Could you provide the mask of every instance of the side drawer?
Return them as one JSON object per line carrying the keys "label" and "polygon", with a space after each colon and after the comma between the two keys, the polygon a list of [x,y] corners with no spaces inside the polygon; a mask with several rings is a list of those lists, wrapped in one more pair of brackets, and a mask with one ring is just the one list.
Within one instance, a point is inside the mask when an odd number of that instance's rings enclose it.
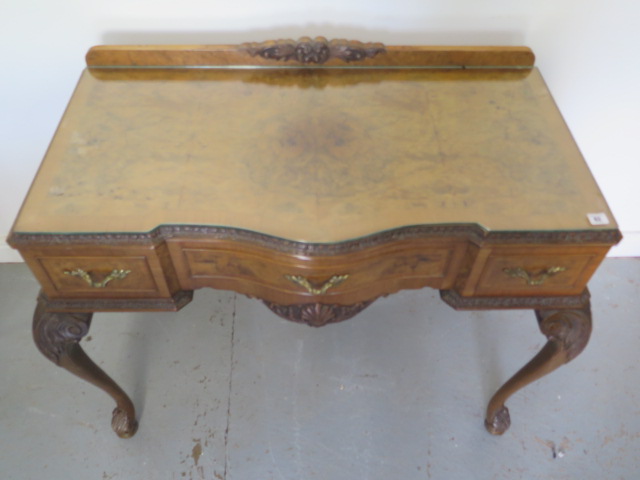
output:
{"label": "side drawer", "polygon": [[558,247],[506,247],[494,248],[487,254],[481,255],[475,267],[477,278],[474,295],[502,295],[525,296],[550,295],[576,295],[582,293],[589,279],[606,254],[607,249],[602,249],[595,247],[574,247],[564,250]]}
{"label": "side drawer", "polygon": [[140,293],[149,294],[157,292],[158,288],[152,274],[146,256],[136,257],[131,256],[121,257],[108,257],[93,256],[89,257],[43,257],[38,259],[43,268],[47,273],[57,291],[68,293],[80,293],[119,292],[130,291]]}
{"label": "side drawer", "polygon": [[26,261],[40,282],[46,295],[51,298],[146,298],[169,297],[171,293],[160,261],[152,247],[146,247],[119,249],[115,248],[87,247],[61,248],[52,247],[31,250],[23,253]]}

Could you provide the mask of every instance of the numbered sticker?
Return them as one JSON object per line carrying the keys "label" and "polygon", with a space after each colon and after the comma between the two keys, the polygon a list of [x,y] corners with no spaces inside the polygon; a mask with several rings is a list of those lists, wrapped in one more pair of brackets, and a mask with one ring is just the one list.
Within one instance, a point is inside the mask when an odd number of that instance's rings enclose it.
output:
{"label": "numbered sticker", "polygon": [[606,214],[601,212],[602,213],[588,213],[587,216],[591,225],[596,226],[603,225],[607,225],[610,223],[608,218]]}

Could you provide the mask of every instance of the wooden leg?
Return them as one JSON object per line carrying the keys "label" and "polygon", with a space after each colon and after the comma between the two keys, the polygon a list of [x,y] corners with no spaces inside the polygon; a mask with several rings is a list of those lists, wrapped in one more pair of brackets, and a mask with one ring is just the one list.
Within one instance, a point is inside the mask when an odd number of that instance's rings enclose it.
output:
{"label": "wooden leg", "polygon": [[510,418],[508,409],[504,404],[512,394],[529,384],[546,375],[579,355],[588,343],[592,327],[590,307],[588,303],[581,309],[541,310],[535,311],[541,332],[547,337],[548,342],[536,356],[501,387],[490,400],[486,413],[485,426],[490,433],[497,435],[503,434],[510,427]]}
{"label": "wooden leg", "polygon": [[35,342],[40,351],[52,362],[105,391],[114,399],[117,405],[113,412],[112,427],[116,434],[122,438],[128,438],[134,435],[138,426],[135,416],[135,410],[132,402],[125,392],[87,356],[79,344],[80,339],[88,333],[91,320],[93,313],[69,313],[48,311],[45,301],[39,300],[34,314],[33,329],[33,334]]}

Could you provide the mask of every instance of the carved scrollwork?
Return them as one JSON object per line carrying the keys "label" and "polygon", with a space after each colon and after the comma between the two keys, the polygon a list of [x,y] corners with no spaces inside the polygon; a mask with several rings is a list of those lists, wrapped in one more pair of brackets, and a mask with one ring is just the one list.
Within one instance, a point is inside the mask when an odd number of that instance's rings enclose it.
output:
{"label": "carved scrollwork", "polygon": [[360,61],[368,58],[372,58],[386,50],[382,43],[366,43],[341,39],[336,39],[329,41],[323,37],[317,37],[313,39],[305,36],[296,41],[288,39],[268,41],[257,43],[247,43],[242,46],[250,55],[280,61],[294,60],[304,64],[322,64],[333,58],[338,58],[346,62]]}
{"label": "carved scrollwork", "polygon": [[91,323],[92,313],[63,313],[47,311],[44,302],[39,301],[34,314],[33,331],[33,337],[38,348],[42,353],[45,356],[54,363],[59,365],[61,356],[64,354],[68,344],[78,343],[88,332]]}
{"label": "carved scrollwork", "polygon": [[292,305],[281,305],[273,302],[263,301],[264,304],[272,311],[283,318],[298,323],[303,323],[315,327],[323,326],[327,324],[340,322],[348,319],[356,315],[370,305],[373,301],[360,302],[353,305],[340,305],[315,303]]}

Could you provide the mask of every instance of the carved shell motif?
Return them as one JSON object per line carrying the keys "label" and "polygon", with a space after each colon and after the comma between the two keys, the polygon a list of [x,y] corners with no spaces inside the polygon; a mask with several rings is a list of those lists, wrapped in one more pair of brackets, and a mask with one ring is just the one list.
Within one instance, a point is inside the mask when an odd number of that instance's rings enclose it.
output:
{"label": "carved shell motif", "polygon": [[373,302],[373,300],[362,302],[352,305],[341,305],[314,303],[294,305],[283,305],[263,300],[263,303],[273,312],[283,318],[298,323],[303,323],[315,327],[320,327],[327,324],[340,322],[348,319],[354,316],[363,310]]}
{"label": "carved shell motif", "polygon": [[336,39],[329,41],[323,37],[317,37],[313,39],[306,37],[302,37],[298,41],[290,40],[275,40],[258,43],[249,43],[243,44],[243,48],[252,56],[259,56],[263,58],[284,61],[294,60],[304,64],[322,64],[333,58],[339,58],[346,62],[359,61],[368,58],[372,58],[386,50],[382,43],[366,43],[341,39]]}

